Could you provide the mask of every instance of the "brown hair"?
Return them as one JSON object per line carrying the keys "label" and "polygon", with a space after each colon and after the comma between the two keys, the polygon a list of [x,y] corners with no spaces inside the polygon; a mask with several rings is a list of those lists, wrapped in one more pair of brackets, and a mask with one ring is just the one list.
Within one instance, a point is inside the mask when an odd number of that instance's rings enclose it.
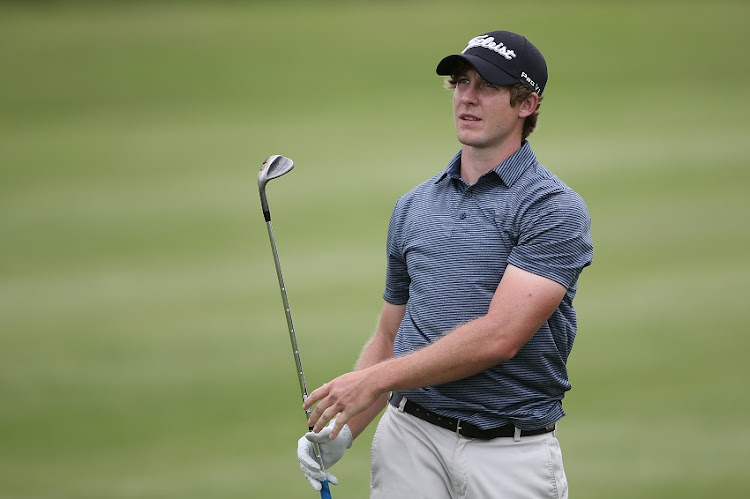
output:
{"label": "brown hair", "polygon": [[[510,105],[515,106],[522,102],[532,94],[533,90],[527,86],[521,83],[508,86],[510,93]],[[539,101],[537,107],[534,112],[525,119],[522,132],[522,140],[526,140],[531,133],[535,130],[538,121],[539,113],[543,97],[539,95]],[[445,80],[444,87],[451,90],[455,89],[459,76],[462,76],[469,69],[474,69],[468,63],[464,63],[457,67],[454,75]]]}

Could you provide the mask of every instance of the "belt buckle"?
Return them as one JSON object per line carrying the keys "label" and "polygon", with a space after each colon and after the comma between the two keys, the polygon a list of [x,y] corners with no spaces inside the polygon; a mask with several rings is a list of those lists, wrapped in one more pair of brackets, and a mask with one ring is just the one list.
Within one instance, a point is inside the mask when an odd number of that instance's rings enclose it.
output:
{"label": "belt buckle", "polygon": [[462,428],[461,427],[461,420],[459,419],[457,419],[456,428],[456,434],[459,436],[463,436],[461,432]]}

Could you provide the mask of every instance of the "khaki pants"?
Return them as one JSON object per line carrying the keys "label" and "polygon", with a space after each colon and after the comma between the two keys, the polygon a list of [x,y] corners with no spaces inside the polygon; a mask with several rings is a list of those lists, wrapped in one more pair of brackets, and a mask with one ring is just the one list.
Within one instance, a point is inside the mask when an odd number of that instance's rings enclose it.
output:
{"label": "khaki pants", "polygon": [[389,404],[379,423],[372,443],[371,470],[371,499],[512,499],[568,498],[568,490],[559,443],[555,432],[515,439],[502,437],[491,440],[469,439],[400,411]]}

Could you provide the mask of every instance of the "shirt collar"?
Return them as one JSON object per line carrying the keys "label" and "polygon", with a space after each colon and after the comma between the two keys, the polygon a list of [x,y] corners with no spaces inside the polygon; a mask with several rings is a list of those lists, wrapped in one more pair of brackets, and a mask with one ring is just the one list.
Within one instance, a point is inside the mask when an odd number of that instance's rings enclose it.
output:
{"label": "shirt collar", "polygon": [[[528,141],[524,141],[519,149],[503,162],[490,171],[494,172],[503,182],[506,186],[510,186],[517,181],[526,169],[536,162],[536,157]],[[435,182],[439,182],[447,177],[460,179],[461,151],[459,151],[451,160],[446,168]]]}

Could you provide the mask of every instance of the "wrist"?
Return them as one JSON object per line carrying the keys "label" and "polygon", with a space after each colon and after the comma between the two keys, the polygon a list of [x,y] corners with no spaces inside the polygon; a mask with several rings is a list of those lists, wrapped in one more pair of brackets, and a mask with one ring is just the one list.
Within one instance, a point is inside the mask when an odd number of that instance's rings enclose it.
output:
{"label": "wrist", "polygon": [[367,374],[367,380],[371,385],[371,389],[376,398],[388,393],[394,388],[391,387],[392,381],[391,376],[392,370],[388,368],[389,361],[387,360],[366,368]]}

